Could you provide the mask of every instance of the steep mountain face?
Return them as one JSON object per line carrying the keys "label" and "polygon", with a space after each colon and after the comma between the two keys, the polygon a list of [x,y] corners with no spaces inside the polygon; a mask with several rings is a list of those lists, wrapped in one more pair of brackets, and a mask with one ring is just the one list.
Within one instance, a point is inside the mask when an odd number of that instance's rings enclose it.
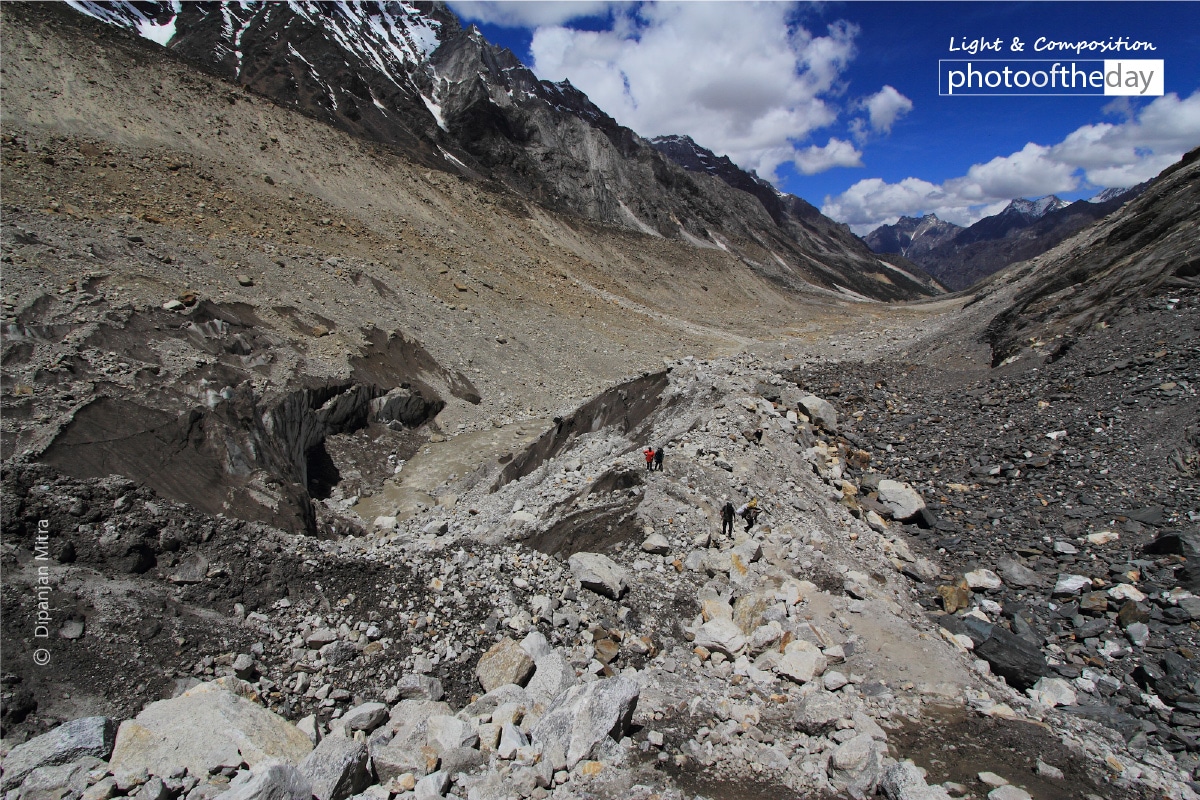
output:
{"label": "steep mountain face", "polygon": [[999,274],[981,288],[980,298],[1013,290],[1012,298],[987,326],[986,339],[992,348],[994,365],[1018,355],[1027,347],[1051,353],[1051,359],[1059,357],[1070,347],[1076,334],[1115,317],[1130,302],[1167,292],[1200,287],[1200,258],[1194,250],[1200,209],[1200,149],[1196,149],[1161,174],[1138,197],[1101,222],[1085,230],[1042,257]]}
{"label": "steep mountain face", "polygon": [[689,170],[677,165],[632,131],[621,126],[567,82],[555,84],[538,80],[511,52],[488,43],[476,28],[465,29],[441,3],[187,3],[176,12],[174,3],[75,3],[73,7],[104,21],[166,42],[172,52],[252,91],[362,137],[403,150],[421,163],[494,185],[551,210],[660,237],[690,241],[695,247],[723,249],[746,261],[760,275],[790,291],[808,292],[812,287],[876,299],[906,299],[937,294],[940,290],[928,277],[912,270],[897,271],[878,259],[840,227],[797,198],[783,197],[754,177]]}
{"label": "steep mountain face", "polygon": [[[899,252],[911,259],[953,291],[963,290],[1012,263],[1032,258],[1052,248],[1085,227],[1106,216],[1140,193],[1143,185],[1087,201],[1081,200],[1069,204],[1052,195],[1035,200],[1015,199],[999,214],[987,217],[966,228],[947,228],[945,222],[925,232],[919,224],[933,215],[928,215],[920,220],[904,218],[894,226],[883,226],[863,238],[875,252]],[[909,229],[913,230],[911,242],[905,247],[904,236]]]}
{"label": "steep mountain face", "polygon": [[936,215],[931,213],[919,218],[909,217],[902,217],[893,225],[883,225],[863,237],[865,243],[876,253],[893,253],[900,254],[919,263],[924,255],[952,238],[964,229],[960,226],[940,220]]}

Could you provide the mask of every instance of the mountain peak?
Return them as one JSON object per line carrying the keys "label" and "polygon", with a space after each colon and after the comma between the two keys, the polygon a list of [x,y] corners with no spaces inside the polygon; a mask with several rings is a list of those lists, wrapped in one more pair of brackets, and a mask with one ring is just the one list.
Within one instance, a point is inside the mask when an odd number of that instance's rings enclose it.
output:
{"label": "mountain peak", "polygon": [[1055,195],[1049,195],[1035,200],[1017,198],[1011,201],[1002,213],[1013,212],[1030,219],[1039,219],[1049,213],[1067,207],[1067,203]]}

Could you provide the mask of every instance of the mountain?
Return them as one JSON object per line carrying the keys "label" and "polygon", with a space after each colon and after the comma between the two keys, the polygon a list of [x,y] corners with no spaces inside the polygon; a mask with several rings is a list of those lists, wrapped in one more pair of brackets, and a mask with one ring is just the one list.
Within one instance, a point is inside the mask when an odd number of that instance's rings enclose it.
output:
{"label": "mountain", "polygon": [[[1016,198],[1000,213],[980,220],[967,228],[950,228],[946,222],[923,231],[920,220],[904,218],[894,226],[882,226],[863,238],[875,252],[901,252],[954,292],[963,290],[1010,264],[1031,258],[1050,249],[1083,228],[1111,213],[1134,197],[1144,188],[1144,184],[1135,188],[1107,194],[1107,198],[1067,203],[1053,195],[1034,200]],[[910,230],[911,241],[906,245],[903,237]]]}
{"label": "mountain", "polygon": [[489,43],[475,27],[464,28],[443,3],[184,3],[74,3],[73,7],[103,21],[157,40],[166,39],[168,50],[234,84],[368,140],[391,146],[422,163],[501,190],[552,211],[661,238],[689,241],[694,247],[723,249],[752,265],[756,273],[792,292],[810,292],[812,288],[883,300],[937,295],[939,288],[920,272],[891,270],[844,230],[799,199],[785,196],[732,166],[716,171],[680,167],[645,139],[617,123],[568,82],[542,82],[509,51]]}
{"label": "mountain", "polygon": [[1083,331],[1112,319],[1130,304],[1170,292],[1200,289],[1200,260],[1194,248],[1200,195],[1200,148],[1190,152],[1152,181],[1138,187],[1138,197],[1033,261],[1016,264],[981,285],[976,301],[992,296],[1011,297],[988,324],[985,337],[992,349],[993,365],[1022,354],[1028,347],[1050,353],[1051,359],[1060,357]]}
{"label": "mountain", "polygon": [[922,256],[953,237],[963,230],[960,226],[940,220],[935,214],[929,213],[920,218],[902,217],[894,224],[881,226],[872,231],[863,238],[866,244],[876,253],[897,253],[918,262]]}

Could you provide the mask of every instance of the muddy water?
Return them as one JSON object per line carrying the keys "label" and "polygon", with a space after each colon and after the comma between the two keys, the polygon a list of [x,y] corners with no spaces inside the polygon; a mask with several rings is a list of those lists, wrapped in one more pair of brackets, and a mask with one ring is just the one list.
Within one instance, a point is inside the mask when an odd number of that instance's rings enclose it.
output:
{"label": "muddy water", "polygon": [[401,520],[408,519],[417,512],[419,505],[433,506],[444,492],[446,483],[455,475],[461,477],[480,466],[523,451],[544,434],[552,422],[548,419],[533,419],[501,427],[464,433],[442,442],[427,442],[403,467],[400,473],[386,482],[379,492],[361,499],[353,508],[368,523],[379,516],[395,516]]}

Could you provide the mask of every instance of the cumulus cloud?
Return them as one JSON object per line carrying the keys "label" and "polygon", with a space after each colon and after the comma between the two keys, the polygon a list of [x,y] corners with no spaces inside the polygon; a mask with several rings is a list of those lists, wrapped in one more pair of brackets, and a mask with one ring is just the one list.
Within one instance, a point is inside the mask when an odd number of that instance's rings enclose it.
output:
{"label": "cumulus cloud", "polygon": [[531,45],[534,72],[546,80],[568,79],[615,119],[644,136],[685,133],[703,146],[726,155],[745,169],[753,169],[770,179],[779,165],[791,161],[813,168],[861,164],[861,155],[848,143],[831,141],[824,147],[804,147],[811,134],[837,120],[842,76],[854,54],[855,26],[837,21],[818,36],[797,23],[795,5],[783,3],[665,3],[614,6],[612,30],[586,31],[552,24],[535,30]]}
{"label": "cumulus cloud", "polygon": [[449,5],[461,17],[484,23],[494,24],[506,27],[532,27],[561,25],[575,19],[592,16],[606,16],[616,3],[599,0],[570,0],[566,2],[550,2],[523,0],[456,0]]}
{"label": "cumulus cloud", "polygon": [[884,133],[890,133],[892,127],[896,120],[908,113],[913,107],[912,101],[890,85],[884,85],[880,91],[862,101],[862,105],[868,112],[871,128],[877,132]]}
{"label": "cumulus cloud", "polygon": [[862,167],[861,154],[851,143],[832,137],[824,147],[812,146],[797,152],[793,160],[798,170],[804,174],[809,175],[822,172],[836,166],[853,167]]}
{"label": "cumulus cloud", "polygon": [[1011,199],[1067,192],[1082,188],[1129,187],[1150,179],[1200,143],[1200,90],[1184,100],[1173,94],[1161,96],[1117,124],[1099,123],[1080,127],[1055,144],[1048,146],[1030,143],[1017,152],[969,167],[965,175],[936,184],[910,177],[891,185],[877,178],[861,180],[836,197],[826,197],[821,212],[848,225],[861,235],[883,224],[892,224],[902,215],[913,216],[931,212],[948,221],[968,225],[1003,208]]}

